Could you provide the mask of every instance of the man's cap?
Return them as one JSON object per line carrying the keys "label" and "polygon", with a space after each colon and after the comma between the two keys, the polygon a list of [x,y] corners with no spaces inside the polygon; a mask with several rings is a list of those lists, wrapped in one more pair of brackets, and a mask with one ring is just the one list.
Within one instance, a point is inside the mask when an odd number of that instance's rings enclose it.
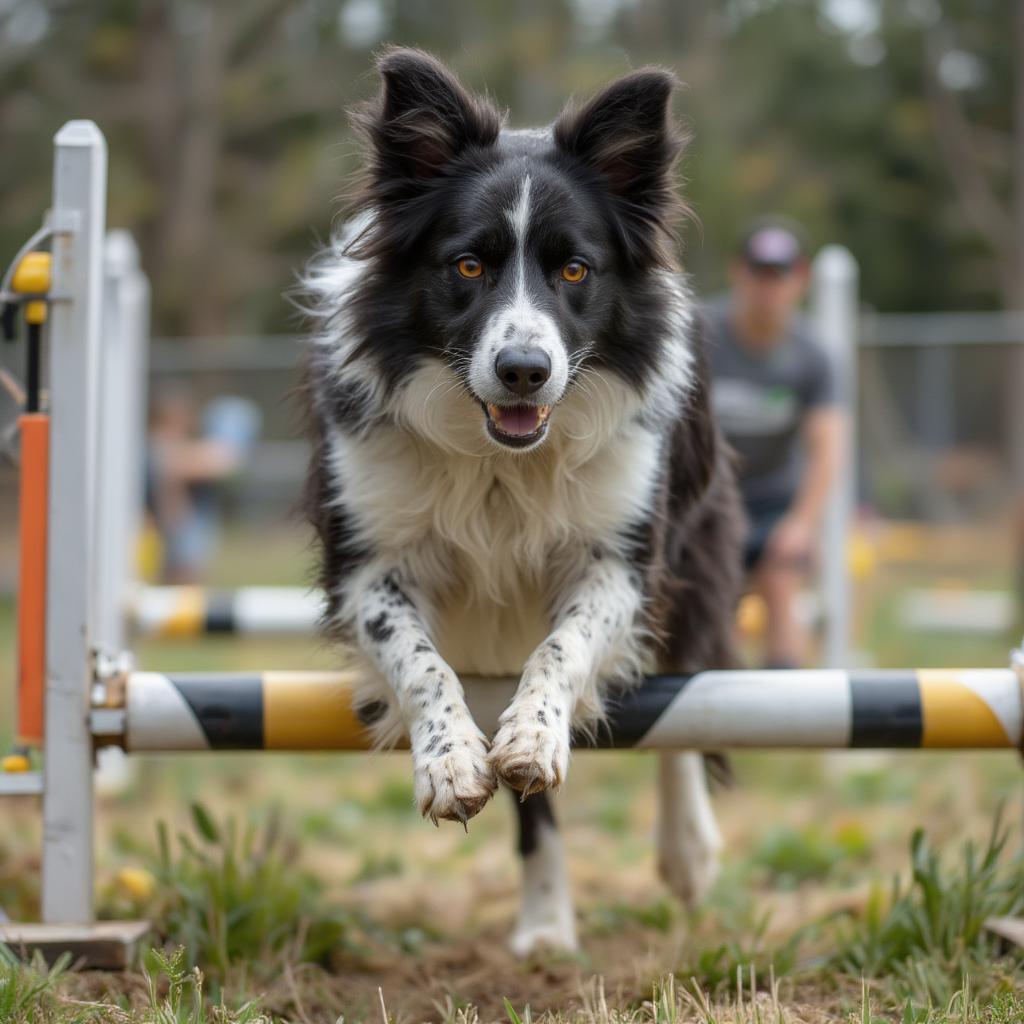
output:
{"label": "man's cap", "polygon": [[754,267],[762,267],[789,270],[805,259],[805,247],[798,227],[779,221],[771,222],[760,222],[751,227],[745,235],[740,248],[740,256],[745,262]]}

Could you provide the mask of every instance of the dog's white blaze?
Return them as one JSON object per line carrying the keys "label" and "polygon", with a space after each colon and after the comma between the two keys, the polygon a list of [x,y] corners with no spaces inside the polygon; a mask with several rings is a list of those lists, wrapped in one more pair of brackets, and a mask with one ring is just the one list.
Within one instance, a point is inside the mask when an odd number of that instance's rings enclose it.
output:
{"label": "dog's white blaze", "polygon": [[[471,359],[469,375],[470,384],[480,399],[507,405],[509,396],[495,374],[494,367],[499,351],[508,344],[541,348],[551,360],[551,374],[547,382],[531,399],[538,404],[556,404],[562,396],[568,381],[569,366],[568,355],[557,326],[553,319],[530,300],[526,285],[526,240],[529,232],[531,207],[530,198],[532,184],[530,176],[525,175],[516,203],[504,213],[515,238],[513,261],[514,286],[511,301],[492,315],[485,325]],[[505,338],[511,326],[514,333]]]}
{"label": "dog's white blaze", "polygon": [[572,897],[566,867],[563,845],[556,829],[544,821],[537,824],[537,845],[523,860],[522,888],[519,918],[510,943],[512,949],[517,955],[525,956],[542,947],[571,951],[577,949],[577,942]]}
{"label": "dog's white blaze", "polygon": [[524,179],[517,204],[510,211],[506,211],[506,216],[509,221],[515,236],[516,282],[516,303],[525,303],[525,247],[529,221],[531,180],[528,174]]}

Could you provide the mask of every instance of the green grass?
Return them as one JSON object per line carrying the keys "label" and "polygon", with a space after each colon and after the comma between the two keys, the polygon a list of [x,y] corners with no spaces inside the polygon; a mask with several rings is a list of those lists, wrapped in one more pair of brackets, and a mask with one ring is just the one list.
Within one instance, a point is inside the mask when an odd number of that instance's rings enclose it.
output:
{"label": "green grass", "polygon": [[184,950],[179,948],[167,954],[155,949],[147,954],[144,970],[145,1000],[133,1007],[71,997],[62,991],[69,962],[66,957],[49,969],[38,959],[27,965],[20,964],[7,949],[0,945],[0,1021],[4,1024],[166,1024],[271,1024],[271,1018],[261,1011],[257,1000],[248,1000],[234,1008],[210,1001],[204,991],[204,975],[198,968],[188,968]]}
{"label": "green grass", "polygon": [[788,825],[777,825],[766,830],[751,857],[755,868],[762,871],[774,887],[792,889],[809,880],[822,880],[836,873],[840,866],[852,867],[863,866],[870,853],[870,839],[864,829],[854,825],[847,825],[828,832],[819,825],[809,825],[800,830]]}
{"label": "green grass", "polygon": [[[538,1014],[503,999],[509,1021],[689,1022],[761,1024],[804,1021],[806,993],[834,1010],[825,1020],[913,1024],[1019,1024],[1024,1018],[1024,978],[1019,956],[1007,956],[982,925],[988,917],[1020,913],[1024,907],[1024,856],[1009,854],[1010,831],[997,819],[985,845],[965,844],[957,861],[946,866],[919,831],[912,837],[909,881],[895,881],[888,895],[875,891],[862,913],[826,917],[774,944],[768,941],[766,921],[735,920],[728,940],[699,949],[642,1004],[609,1009],[597,982],[580,1014]],[[346,945],[354,954],[369,933],[357,916],[326,901],[317,879],[293,863],[275,818],[258,827],[215,820],[202,806],[194,805],[191,829],[172,840],[164,827],[144,866],[158,882],[150,897],[127,909],[152,914],[161,924],[162,946],[147,953],[141,974],[144,998],[113,1003],[72,997],[74,977],[66,959],[50,970],[37,961],[23,966],[0,946],[0,1023],[59,1024],[106,1020],[129,1024],[251,1024],[280,1019],[261,1008],[257,995],[262,981],[305,963],[326,963]],[[664,900],[645,907],[621,904],[592,914],[592,935],[633,925],[663,933],[672,927],[677,911]],[[471,1009],[450,1005],[440,1017],[468,1022],[478,1019]],[[394,947],[415,955],[417,948],[392,935]],[[244,979],[238,992],[221,983],[227,978]],[[807,959],[806,948],[816,946],[820,952]]]}
{"label": "green grass", "polygon": [[1020,957],[1002,954],[999,939],[984,928],[987,919],[1024,913],[1024,854],[1006,855],[1011,834],[997,815],[987,842],[980,850],[972,841],[965,844],[955,867],[946,867],[921,830],[916,831],[911,842],[911,873],[909,883],[895,879],[888,897],[876,891],[864,914],[852,921],[838,921],[836,950],[829,959],[830,966],[845,974],[873,978],[890,1001],[907,998],[934,1004],[946,1003],[965,982],[982,997],[993,997],[1022,983]]}
{"label": "green grass", "polygon": [[1012,993],[1024,994],[1024,968],[1019,951],[1006,952],[998,938],[984,927],[989,918],[1024,914],[1024,854],[1009,852],[1011,834],[998,812],[987,841],[982,846],[967,840],[953,864],[944,863],[920,829],[911,837],[909,877],[895,876],[888,890],[875,884],[862,911],[829,915],[796,930],[783,943],[765,943],[766,919],[733,922],[732,937],[718,945],[701,948],[677,973],[682,977],[697,979],[702,987],[714,993],[734,990],[734,981],[753,966],[763,976],[768,968],[797,982],[827,985],[865,980],[874,1000],[892,1014],[909,1006],[928,1008],[950,1006],[960,993],[970,992],[973,1006],[994,1005]]}
{"label": "green grass", "polygon": [[[189,967],[181,948],[166,954],[155,950],[146,957],[143,993],[128,1006],[70,997],[62,992],[66,963],[47,970],[39,961],[22,967],[0,948],[0,1020],[5,1024],[273,1024],[282,1019],[267,1013],[256,998],[234,1005],[207,999],[202,971]],[[533,1013],[529,1004],[518,1008],[506,996],[502,1001],[507,1024],[786,1024],[817,1020],[812,1007],[788,1005],[781,1000],[777,980],[769,973],[766,986],[760,986],[753,971],[748,978],[739,977],[736,992],[726,999],[716,999],[696,982],[680,983],[670,974],[654,985],[649,999],[621,1008],[609,1005],[600,979],[593,979],[581,992],[581,1006],[575,1011]],[[979,1000],[966,985],[940,1007],[915,1005],[909,998],[897,1013],[877,1013],[869,991],[863,986],[859,1007],[833,1019],[851,1024],[1017,1024],[1024,1018],[1024,1001],[1018,993],[1002,992],[990,1000]],[[450,999],[437,1007],[435,1019],[454,1024],[480,1024],[476,1008]],[[397,1019],[389,1013],[384,988],[379,989],[377,1012],[358,1019],[375,1019],[387,1024]]]}
{"label": "green grass", "polygon": [[51,1003],[59,979],[69,965],[70,956],[66,955],[51,968],[47,967],[39,956],[26,964],[20,963],[18,959],[7,947],[0,945],[0,1021],[6,1023],[36,1020],[36,1014],[46,1010]]}
{"label": "green grass", "polygon": [[345,941],[350,923],[347,913],[323,907],[321,882],[308,872],[293,869],[294,851],[285,848],[277,814],[261,827],[251,824],[240,826],[234,817],[218,826],[199,803],[192,805],[195,833],[178,832],[178,856],[173,855],[167,828],[159,830],[159,856],[154,866],[157,885],[163,904],[152,914],[170,943],[184,946],[192,965],[202,964],[206,970],[221,977],[233,963],[266,964],[287,948],[290,956],[301,961],[320,960]]}

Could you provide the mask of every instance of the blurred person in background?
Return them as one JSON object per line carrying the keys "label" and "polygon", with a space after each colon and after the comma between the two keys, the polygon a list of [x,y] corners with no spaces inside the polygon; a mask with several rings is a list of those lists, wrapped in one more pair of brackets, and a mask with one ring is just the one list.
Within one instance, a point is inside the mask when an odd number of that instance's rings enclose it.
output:
{"label": "blurred person in background", "polygon": [[192,395],[182,387],[166,386],[153,398],[147,458],[146,506],[160,539],[159,576],[163,582],[172,584],[201,583],[219,538],[222,488],[245,468],[261,426],[260,410],[249,400],[225,395],[210,402],[200,414]]}
{"label": "blurred person in background", "polygon": [[794,603],[816,558],[823,516],[841,461],[843,421],[831,362],[798,309],[808,285],[810,269],[801,230],[790,222],[775,218],[758,222],[747,231],[730,269],[731,292],[707,311],[707,337],[713,384],[712,403],[722,429],[738,454],[738,476],[748,517],[748,533],[744,557],[750,588],[764,600],[766,613],[764,662],[767,668],[793,668],[805,663],[808,643]]}

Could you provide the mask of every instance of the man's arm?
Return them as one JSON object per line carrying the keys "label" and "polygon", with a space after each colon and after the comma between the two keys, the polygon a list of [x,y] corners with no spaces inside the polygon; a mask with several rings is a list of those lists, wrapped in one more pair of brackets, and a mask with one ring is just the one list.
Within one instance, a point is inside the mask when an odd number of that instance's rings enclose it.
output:
{"label": "man's arm", "polygon": [[806,558],[813,553],[817,535],[834,481],[842,467],[842,451],[847,424],[845,412],[837,405],[822,405],[808,410],[803,426],[803,435],[807,453],[807,459],[801,484],[790,510],[776,528],[769,541],[769,550],[772,556],[784,560],[797,560]]}

